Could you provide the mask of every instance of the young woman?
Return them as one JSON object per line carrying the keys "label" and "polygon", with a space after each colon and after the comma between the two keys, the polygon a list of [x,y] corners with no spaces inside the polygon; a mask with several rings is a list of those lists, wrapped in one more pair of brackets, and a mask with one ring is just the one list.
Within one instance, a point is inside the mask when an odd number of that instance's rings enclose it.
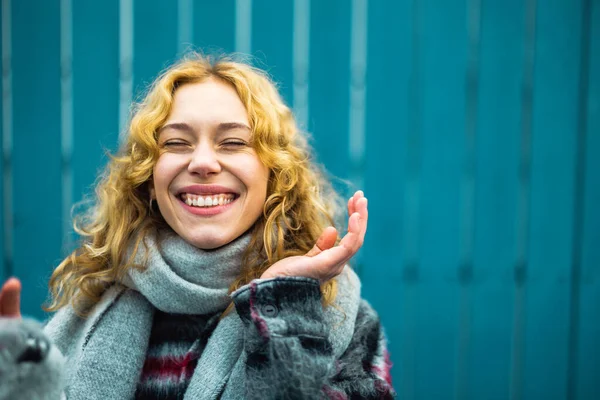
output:
{"label": "young woman", "polygon": [[[83,239],[81,245],[54,270],[50,283],[53,300],[47,310],[56,312],[44,330],[67,359],[67,399],[180,399],[389,398],[393,397],[385,339],[376,314],[360,296],[360,281],[347,264],[362,245],[367,227],[367,200],[359,190],[343,206],[310,157],[310,149],[271,81],[262,72],[242,63],[193,55],[170,68],[157,79],[133,115],[126,142],[109,163],[96,189],[96,202],[75,226]],[[13,280],[6,283],[0,302],[4,314],[18,315],[18,282]],[[338,210],[348,209],[348,230],[340,239],[334,227]]]}

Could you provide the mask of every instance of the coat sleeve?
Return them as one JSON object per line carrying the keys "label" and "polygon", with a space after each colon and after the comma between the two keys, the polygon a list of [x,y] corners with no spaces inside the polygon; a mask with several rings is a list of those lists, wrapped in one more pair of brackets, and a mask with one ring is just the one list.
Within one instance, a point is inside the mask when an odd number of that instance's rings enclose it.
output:
{"label": "coat sleeve", "polygon": [[390,399],[395,397],[389,374],[389,363],[384,336],[377,315],[363,299],[359,308],[353,336],[344,353],[336,360],[329,338],[329,327],[325,324],[319,284],[317,280],[299,277],[286,277],[262,281],[256,280],[235,292],[233,298],[237,311],[245,326],[245,350],[247,354],[246,377],[246,397],[250,399]]}

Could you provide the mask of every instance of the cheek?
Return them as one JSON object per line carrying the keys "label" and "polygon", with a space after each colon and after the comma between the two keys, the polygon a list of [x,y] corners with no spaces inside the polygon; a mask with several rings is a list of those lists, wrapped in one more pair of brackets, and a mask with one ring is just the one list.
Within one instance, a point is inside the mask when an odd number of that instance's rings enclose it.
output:
{"label": "cheek", "polygon": [[163,155],[159,159],[153,169],[153,184],[156,195],[160,195],[167,190],[175,174],[174,171],[175,170],[173,162]]}
{"label": "cheek", "polygon": [[253,203],[253,208],[260,208],[262,211],[262,206],[266,198],[269,173],[268,168],[258,161],[258,158],[252,160],[252,163],[247,163],[244,168],[240,168],[240,172],[243,180]]}

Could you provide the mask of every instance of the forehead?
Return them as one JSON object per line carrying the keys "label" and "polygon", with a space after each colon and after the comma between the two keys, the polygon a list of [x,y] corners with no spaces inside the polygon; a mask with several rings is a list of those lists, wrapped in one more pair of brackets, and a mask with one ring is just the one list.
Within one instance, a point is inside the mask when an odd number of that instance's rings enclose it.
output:
{"label": "forehead", "polygon": [[247,123],[248,117],[246,110],[234,87],[230,84],[219,79],[210,78],[201,82],[184,84],[175,91],[172,107],[168,118],[168,122],[181,119],[187,121],[191,120],[201,122],[243,122]]}

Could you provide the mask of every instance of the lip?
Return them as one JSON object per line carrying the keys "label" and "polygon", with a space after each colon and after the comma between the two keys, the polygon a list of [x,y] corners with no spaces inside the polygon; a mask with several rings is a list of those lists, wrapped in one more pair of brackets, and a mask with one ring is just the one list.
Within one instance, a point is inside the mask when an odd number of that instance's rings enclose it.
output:
{"label": "lip", "polygon": [[238,197],[234,198],[234,200],[227,204],[209,207],[196,207],[187,205],[184,201],[183,202],[179,196],[177,199],[184,209],[189,212],[196,215],[203,216],[211,216],[215,215],[220,214],[228,210],[238,199]]}
{"label": "lip", "polygon": [[191,185],[178,189],[175,195],[179,196],[184,193],[199,195],[205,195],[228,194],[233,194],[237,197],[239,193],[232,189],[225,186],[219,185]]}

